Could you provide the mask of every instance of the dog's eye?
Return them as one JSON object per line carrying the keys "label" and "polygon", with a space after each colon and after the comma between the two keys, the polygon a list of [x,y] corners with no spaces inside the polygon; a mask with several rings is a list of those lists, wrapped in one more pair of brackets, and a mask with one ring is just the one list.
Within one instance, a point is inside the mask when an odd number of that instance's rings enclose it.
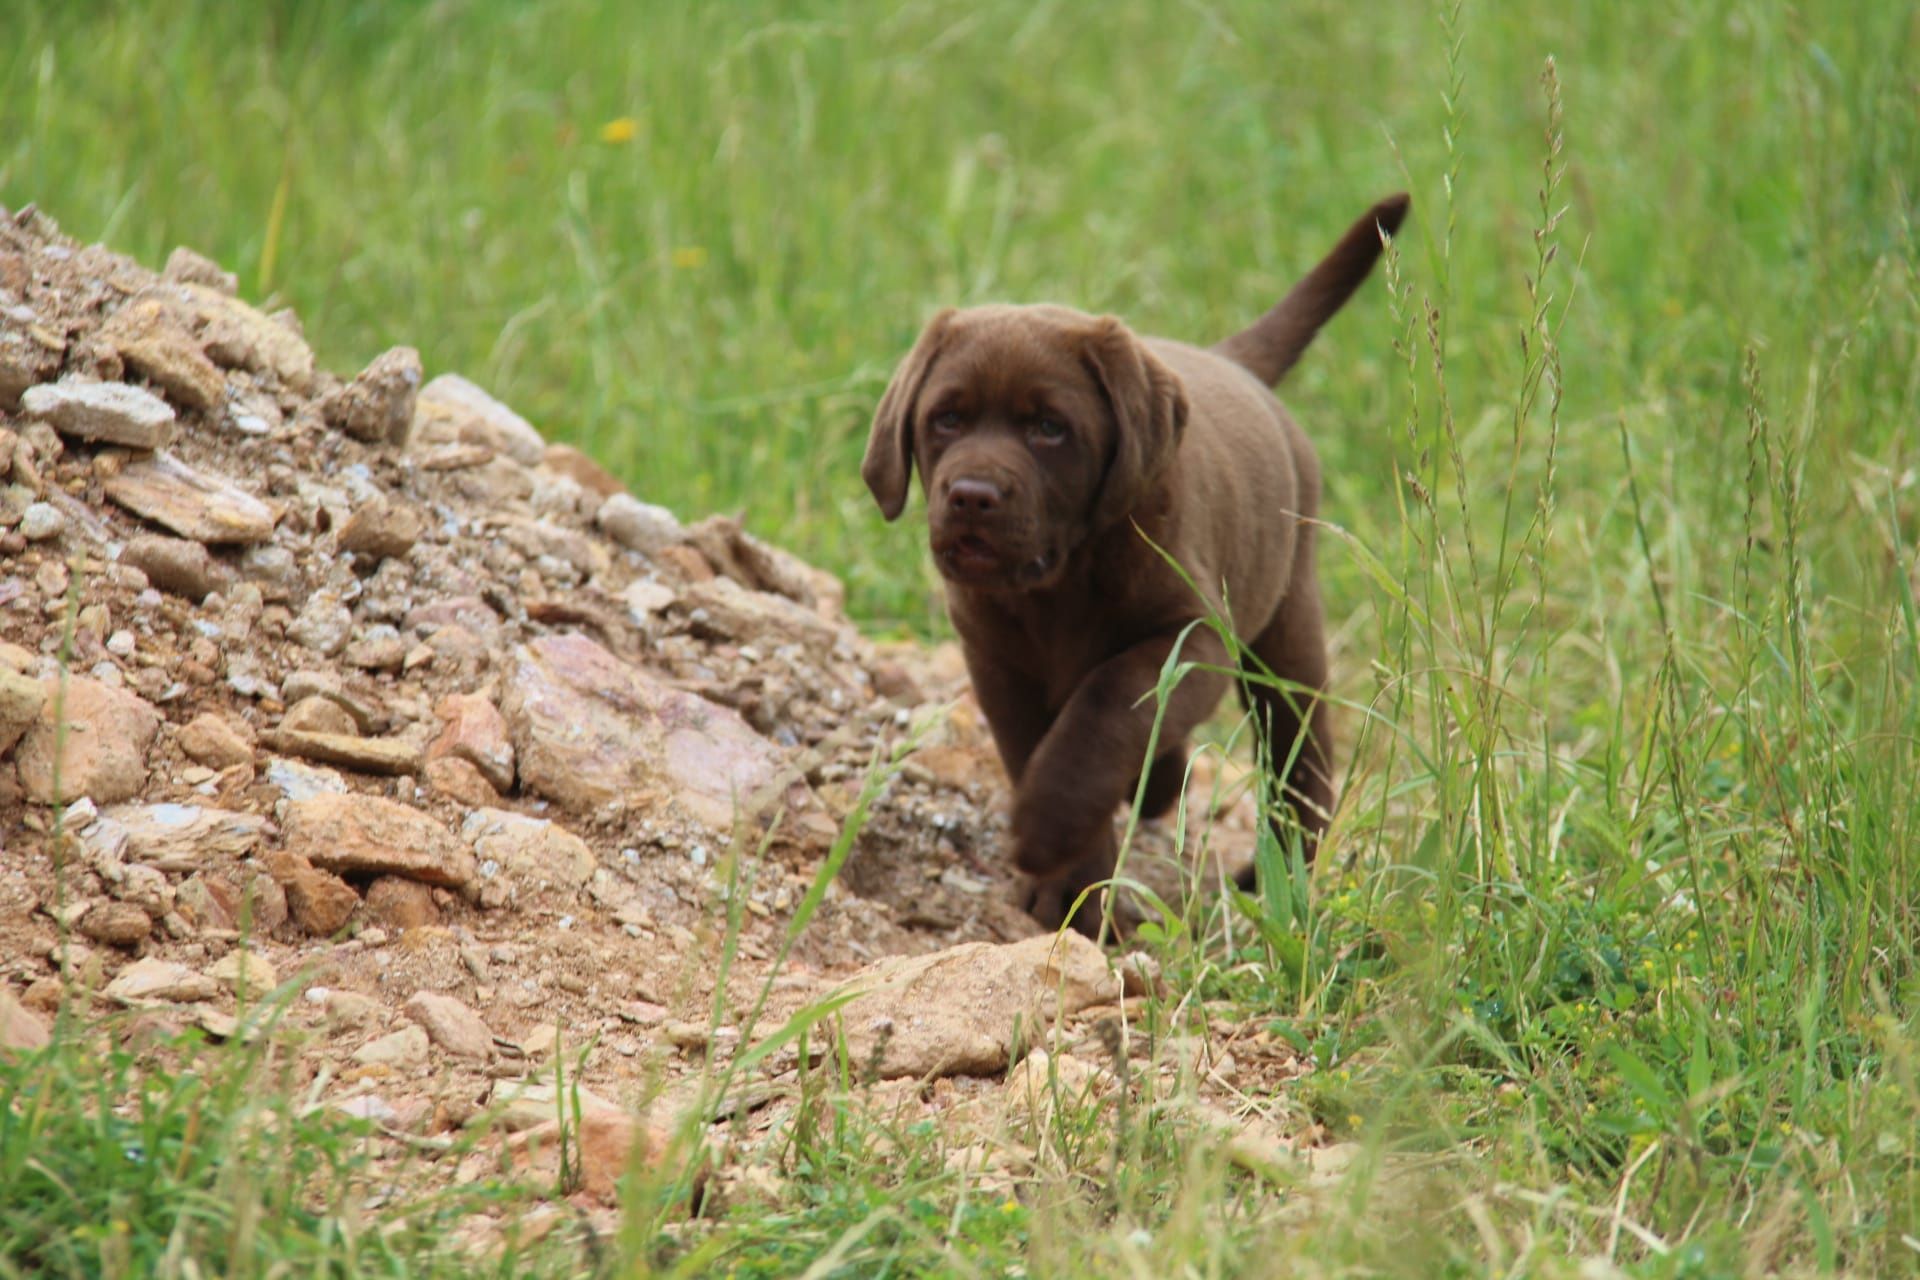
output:
{"label": "dog's eye", "polygon": [[932,416],[929,422],[930,430],[941,433],[947,433],[958,429],[961,419],[958,413],[951,411],[943,411]]}
{"label": "dog's eye", "polygon": [[1042,417],[1033,424],[1032,433],[1037,439],[1049,443],[1057,443],[1067,436],[1067,427],[1061,420],[1051,417]]}

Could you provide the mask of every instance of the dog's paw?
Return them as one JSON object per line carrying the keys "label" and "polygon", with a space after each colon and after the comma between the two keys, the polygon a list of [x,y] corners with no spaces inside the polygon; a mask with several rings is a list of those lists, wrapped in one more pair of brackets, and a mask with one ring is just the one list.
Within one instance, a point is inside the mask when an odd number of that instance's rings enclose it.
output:
{"label": "dog's paw", "polygon": [[1047,931],[1058,930],[1071,917],[1072,928],[1089,937],[1098,937],[1105,890],[1093,889],[1067,878],[1040,879],[1026,877],[1020,888],[1018,902],[1022,909]]}

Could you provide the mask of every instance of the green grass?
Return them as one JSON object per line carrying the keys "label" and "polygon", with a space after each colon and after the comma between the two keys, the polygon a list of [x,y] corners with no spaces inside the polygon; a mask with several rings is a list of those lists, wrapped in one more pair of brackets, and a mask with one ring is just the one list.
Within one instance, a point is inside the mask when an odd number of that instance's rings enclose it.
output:
{"label": "green grass", "polygon": [[[1267,1022],[1321,1068],[1271,1103],[1394,1158],[1316,1200],[1231,1171],[1166,1098],[1143,1098],[1131,1124],[1077,1111],[1008,1212],[945,1167],[933,1135],[845,1117],[794,1140],[783,1195],[665,1235],[660,1210],[636,1208],[618,1267],[761,1275],[1001,1274],[1011,1258],[1033,1275],[1476,1274],[1696,1276],[1920,1271],[1920,1081],[1916,1072],[1916,678],[1914,425],[1920,413],[1920,265],[1914,230],[1920,25],[1898,5],[1860,2],[1365,8],[1335,3],[855,5],[21,5],[0,55],[0,203],[38,202],[70,230],[158,260],[183,241],[240,269],[245,290],[293,302],[325,362],[349,370],[395,341],[491,386],[554,437],[578,441],[683,514],[722,508],[846,576],[857,615],[874,628],[938,632],[916,533],[882,526],[856,474],[869,408],[926,312],[946,302],[1049,298],[1121,312],[1143,330],[1204,339],[1232,331],[1270,302],[1375,195],[1407,185],[1416,203],[1391,267],[1324,336],[1285,389],[1328,463],[1326,577],[1351,774],[1335,838],[1311,885],[1273,875],[1257,908],[1190,907],[1155,927],[1174,993],[1147,1013],[1167,1027],[1205,1000]],[[113,1187],[110,1161],[67,1174]],[[385,1268],[334,1252],[336,1274]]]}

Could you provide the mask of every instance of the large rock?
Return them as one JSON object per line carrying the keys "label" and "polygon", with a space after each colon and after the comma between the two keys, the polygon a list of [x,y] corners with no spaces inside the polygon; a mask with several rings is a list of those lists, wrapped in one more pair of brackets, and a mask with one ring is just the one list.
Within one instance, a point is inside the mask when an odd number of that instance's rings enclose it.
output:
{"label": "large rock", "polygon": [[58,383],[33,387],[21,396],[21,406],[27,416],[50,423],[61,434],[80,439],[149,450],[163,448],[173,441],[176,413],[165,401],[142,388],[122,383],[64,380]]}
{"label": "large rock", "polygon": [[210,711],[196,717],[176,732],[176,743],[190,759],[212,768],[223,769],[250,762],[253,758],[253,750],[248,731],[244,732],[231,721]]}
{"label": "large rock", "polygon": [[[29,797],[39,803],[63,802],[87,796],[102,805],[132,798],[144,788],[148,775],[148,754],[161,725],[161,716],[139,696],[91,679],[75,677],[67,681],[63,704],[64,737],[55,721],[55,706],[59,699],[57,678],[43,681],[44,703],[16,750],[20,779]],[[56,753],[59,776],[56,790]]]}
{"label": "large rock", "polygon": [[32,1052],[45,1047],[50,1041],[49,1031],[44,1021],[36,1014],[22,1006],[7,987],[0,985],[0,1054]]}
{"label": "large rock", "polygon": [[468,380],[455,374],[442,374],[426,384],[418,393],[410,442],[417,447],[453,444],[482,445],[529,468],[542,462],[546,444],[536,429],[517,413]]}
{"label": "large rock", "polygon": [[106,495],[130,510],[186,538],[209,544],[250,544],[270,539],[277,517],[272,507],[218,478],[203,474],[165,452],[159,452],[149,458],[131,463],[105,484]]}
{"label": "large rock", "polygon": [[285,818],[286,848],[321,869],[341,875],[370,877],[393,875],[450,888],[461,888],[474,879],[477,867],[473,855],[431,815],[379,797],[350,793],[342,795],[322,794],[290,803]]}
{"label": "large rock", "polygon": [[589,846],[582,839],[547,819],[535,818],[496,808],[479,808],[466,817],[460,834],[472,844],[478,858],[498,863],[515,880],[532,883],[553,882],[577,888],[590,880],[598,864]]}
{"label": "large rock", "polygon": [[124,1004],[136,1005],[151,1002],[190,1002],[213,999],[219,993],[219,987],[215,980],[197,972],[185,965],[156,958],[145,958],[126,965],[104,989],[105,997]]}
{"label": "large rock", "polygon": [[1012,944],[969,943],[929,955],[885,960],[850,978],[842,989],[859,992],[835,1015],[844,1027],[850,1060],[863,1064],[876,1062],[881,1076],[992,1075],[1005,1070],[1019,1036],[1031,1040],[1058,1018],[1120,997],[1121,985],[1098,946],[1077,933],[1041,934]]}
{"label": "large rock", "polygon": [[262,742],[270,749],[284,754],[382,776],[419,773],[423,763],[422,751],[412,744],[395,738],[366,738],[341,734],[277,729],[262,734]]}
{"label": "large rock", "polygon": [[164,803],[107,807],[98,825],[113,828],[116,836],[125,841],[124,855],[128,860],[152,864],[164,871],[192,872],[217,856],[241,857],[255,849],[270,826],[265,818],[249,813],[197,805]]}
{"label": "large rock", "polygon": [[273,376],[290,390],[305,393],[313,382],[314,362],[311,350],[296,329],[215,287],[184,282],[154,292],[167,294],[171,304],[188,315],[199,333],[207,355],[220,365]]}
{"label": "large rock", "polygon": [[411,347],[395,347],[380,355],[350,383],[328,394],[319,405],[326,422],[354,437],[372,443],[404,444],[410,429],[423,374],[419,353]]}
{"label": "large rock", "polygon": [[503,708],[514,737],[520,783],[575,811],[589,811],[614,800],[651,807],[676,800],[690,816],[718,830],[730,829],[735,815],[774,779],[780,764],[779,749],[751,729],[736,712],[666,685],[578,634],[542,637],[515,651]]}
{"label": "large rock", "polygon": [[0,757],[4,757],[38,717],[47,700],[47,692],[41,682],[0,666]]}

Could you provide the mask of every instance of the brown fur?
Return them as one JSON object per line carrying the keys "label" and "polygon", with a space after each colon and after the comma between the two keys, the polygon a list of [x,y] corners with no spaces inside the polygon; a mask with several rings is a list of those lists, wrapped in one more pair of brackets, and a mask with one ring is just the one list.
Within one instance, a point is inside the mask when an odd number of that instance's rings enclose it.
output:
{"label": "brown fur", "polygon": [[[1327,669],[1313,544],[1321,475],[1311,444],[1269,389],[1364,279],[1408,206],[1402,195],[1378,203],[1286,298],[1252,326],[1208,351],[1171,340],[1138,338],[1119,320],[1052,306],[991,306],[937,314],[902,363],[876,412],[863,473],[887,519],[904,510],[911,470],[919,468],[928,501],[931,542],[977,694],[1014,788],[1013,861],[1033,879],[1028,906],[1043,923],[1057,925],[1081,890],[1110,876],[1116,854],[1112,815],[1134,792],[1157,710],[1151,694],[1176,643],[1182,660],[1225,669],[1226,647],[1200,620],[1210,608],[1230,618],[1241,643],[1270,671],[1309,692],[1325,688]],[[1311,853],[1333,805],[1331,729],[1320,701],[1243,684]],[[1165,710],[1146,792],[1149,816],[1170,809],[1183,786],[1186,736],[1210,714],[1232,678],[1222,671],[1193,670],[1176,688]],[[1187,584],[1153,547],[1165,548],[1193,582]]]}

